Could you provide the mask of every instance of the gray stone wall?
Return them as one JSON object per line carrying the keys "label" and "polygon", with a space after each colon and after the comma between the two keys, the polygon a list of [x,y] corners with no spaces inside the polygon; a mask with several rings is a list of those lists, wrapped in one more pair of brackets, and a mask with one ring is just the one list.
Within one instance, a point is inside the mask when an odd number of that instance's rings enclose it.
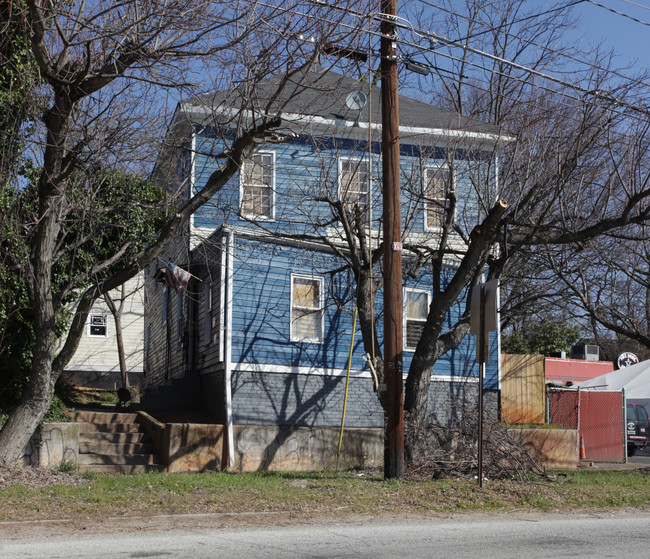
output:
{"label": "gray stone wall", "polygon": [[[319,427],[336,426],[341,424],[345,386],[345,377],[257,372],[232,372],[233,423],[241,425],[282,425]],[[372,389],[372,381],[368,378],[351,378],[348,393],[348,399],[346,411],[346,427],[383,427],[383,416],[377,398]]]}
{"label": "gray stone wall", "polygon": [[[461,381],[452,382],[440,381],[435,381],[431,383],[429,395],[429,412],[433,421],[438,424],[451,427],[458,425],[468,412],[473,417],[477,417],[478,384]],[[498,412],[499,392],[495,390],[484,390],[483,404],[485,421],[498,421]]]}
{"label": "gray stone wall", "polygon": [[[257,372],[234,372],[232,378],[233,422],[240,425],[280,425],[323,427],[340,425],[342,413],[345,385],[345,377]],[[452,427],[462,421],[466,411],[476,416],[478,384],[462,381],[433,381],[430,388],[429,411],[435,422]],[[384,422],[382,410],[369,378],[351,378],[348,393],[346,427],[382,427]],[[498,391],[484,391],[484,411],[486,420],[497,419]]]}

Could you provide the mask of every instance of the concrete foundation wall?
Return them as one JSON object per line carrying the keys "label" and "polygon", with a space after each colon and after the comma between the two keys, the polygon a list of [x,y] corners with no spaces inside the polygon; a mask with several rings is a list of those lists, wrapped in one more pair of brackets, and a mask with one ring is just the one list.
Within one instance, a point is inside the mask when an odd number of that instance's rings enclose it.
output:
{"label": "concrete foundation wall", "polygon": [[[339,428],[323,428],[234,425],[235,470],[242,472],[265,470],[296,471],[323,470],[335,467],[339,436]],[[169,472],[193,472],[226,468],[226,432],[224,426],[216,424],[162,423],[142,411],[138,413],[138,420],[148,432]],[[344,430],[339,467],[378,466],[383,462],[383,429],[351,429]]]}
{"label": "concrete foundation wall", "polygon": [[164,437],[165,443],[165,451],[163,459],[167,465],[167,472],[199,472],[209,470],[218,470],[222,468],[223,462],[224,435],[225,431],[222,425],[192,424],[183,424],[173,423],[166,424]]}
{"label": "concrete foundation wall", "polygon": [[[339,436],[339,428],[324,428],[253,426],[234,425],[235,468],[241,472],[247,472],[264,470],[295,471],[323,470],[335,467]],[[378,466],[383,463],[383,430],[376,429],[345,429],[339,462],[339,467],[349,468],[359,466]]]}
{"label": "concrete foundation wall", "polygon": [[577,431],[569,429],[509,429],[509,434],[524,443],[529,451],[539,459],[546,468],[553,469],[577,469]]}

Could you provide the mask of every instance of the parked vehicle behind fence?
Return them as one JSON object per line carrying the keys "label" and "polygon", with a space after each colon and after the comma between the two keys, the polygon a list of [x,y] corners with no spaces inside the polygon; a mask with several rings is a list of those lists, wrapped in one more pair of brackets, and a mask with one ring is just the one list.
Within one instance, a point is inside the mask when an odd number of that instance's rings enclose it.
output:
{"label": "parked vehicle behind fence", "polygon": [[627,419],[627,436],[628,456],[633,456],[637,449],[642,448],[650,444],[650,424],[647,412],[644,406],[640,404],[627,403],[626,407]]}

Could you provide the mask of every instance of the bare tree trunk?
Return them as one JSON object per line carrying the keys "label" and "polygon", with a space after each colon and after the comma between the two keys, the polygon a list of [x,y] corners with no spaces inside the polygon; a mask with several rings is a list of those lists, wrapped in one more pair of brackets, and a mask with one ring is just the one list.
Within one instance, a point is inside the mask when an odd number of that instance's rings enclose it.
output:
{"label": "bare tree trunk", "polygon": [[118,307],[109,292],[105,294],[104,298],[114,318],[116,340],[122,387],[127,389],[129,388],[128,373],[123,339],[122,320],[122,314],[126,297],[126,286],[122,283],[121,290],[121,296]]}

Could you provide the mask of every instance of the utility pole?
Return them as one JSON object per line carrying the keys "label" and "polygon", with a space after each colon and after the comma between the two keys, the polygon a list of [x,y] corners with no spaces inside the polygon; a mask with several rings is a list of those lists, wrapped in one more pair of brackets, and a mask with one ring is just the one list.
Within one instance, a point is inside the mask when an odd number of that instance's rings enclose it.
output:
{"label": "utility pole", "polygon": [[386,479],[404,477],[404,433],[402,353],[403,349],[402,267],[401,256],[400,177],[398,86],[397,47],[395,20],[392,16],[397,16],[397,0],[382,0],[381,5],[382,16],[381,29],[381,87],[382,121],[383,218],[384,268],[384,373],[386,384],[384,475]]}

